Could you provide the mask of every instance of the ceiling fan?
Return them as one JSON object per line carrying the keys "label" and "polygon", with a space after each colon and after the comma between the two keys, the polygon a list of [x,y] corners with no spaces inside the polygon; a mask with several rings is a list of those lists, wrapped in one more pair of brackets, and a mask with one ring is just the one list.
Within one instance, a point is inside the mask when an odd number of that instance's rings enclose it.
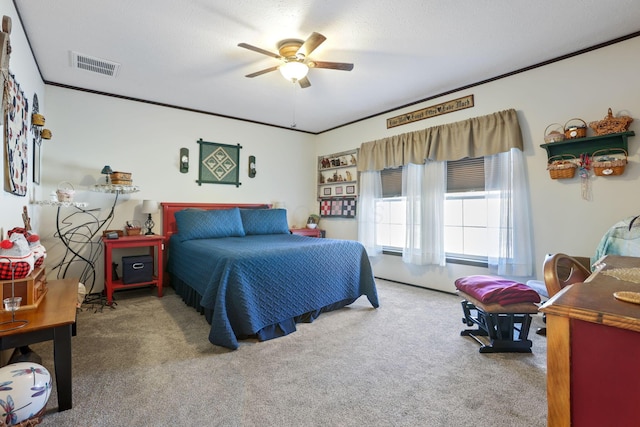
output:
{"label": "ceiling fan", "polygon": [[311,84],[307,77],[309,68],[321,68],[337,70],[351,71],[354,68],[352,63],[331,62],[310,60],[309,55],[322,43],[327,39],[321,33],[314,32],[304,41],[297,39],[286,39],[281,41],[277,44],[278,54],[244,43],[239,43],[238,46],[247,49],[284,61],[282,64],[268,68],[246,75],[246,77],[252,78],[272,71],[279,70],[286,79],[298,84],[303,88],[308,88]]}

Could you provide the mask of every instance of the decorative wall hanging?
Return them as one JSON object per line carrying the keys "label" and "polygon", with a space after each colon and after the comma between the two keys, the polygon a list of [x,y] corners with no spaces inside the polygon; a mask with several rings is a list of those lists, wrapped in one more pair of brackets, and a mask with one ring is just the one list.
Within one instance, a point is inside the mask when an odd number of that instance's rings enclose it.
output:
{"label": "decorative wall hanging", "polygon": [[355,197],[349,197],[345,198],[336,198],[322,199],[320,202],[320,216],[326,218],[336,217],[345,218],[355,218],[357,209],[357,201]]}
{"label": "decorative wall hanging", "polygon": [[5,177],[4,190],[19,196],[26,196],[27,192],[28,170],[28,148],[27,144],[28,122],[28,103],[13,75],[9,73],[6,84],[5,89],[8,93],[8,103],[5,105],[6,111],[4,131],[4,163]]}
{"label": "decorative wall hanging", "polygon": [[239,181],[239,162],[241,145],[228,145],[204,141],[200,139],[197,141],[200,146],[199,178],[196,182],[200,185],[204,183],[227,184],[231,184],[237,187],[241,185]]}
{"label": "decorative wall hanging", "polygon": [[[32,103],[32,114],[31,131],[33,135],[33,182],[36,184],[40,184],[41,168],[41,128],[44,123],[44,117],[39,114],[39,104],[37,94],[34,93]],[[43,119],[39,121],[40,117]]]}
{"label": "decorative wall hanging", "polygon": [[469,95],[464,97],[463,97],[428,107],[401,115],[387,119],[387,128],[390,128],[403,125],[417,121],[464,109],[474,107],[474,95]]}

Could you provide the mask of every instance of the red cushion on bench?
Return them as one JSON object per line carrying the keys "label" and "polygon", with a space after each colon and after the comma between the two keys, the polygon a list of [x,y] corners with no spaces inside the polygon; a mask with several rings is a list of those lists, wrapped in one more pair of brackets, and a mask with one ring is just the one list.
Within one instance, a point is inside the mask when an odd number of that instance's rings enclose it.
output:
{"label": "red cushion on bench", "polygon": [[502,305],[506,305],[525,302],[540,303],[540,295],[532,289],[524,284],[494,276],[482,275],[473,275],[460,278],[455,281],[456,288],[484,303],[496,303]]}

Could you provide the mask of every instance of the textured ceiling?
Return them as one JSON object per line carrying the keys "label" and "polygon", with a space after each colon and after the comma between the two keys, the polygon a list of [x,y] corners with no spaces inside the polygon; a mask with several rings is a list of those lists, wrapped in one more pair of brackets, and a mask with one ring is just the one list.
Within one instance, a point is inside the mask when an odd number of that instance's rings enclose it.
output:
{"label": "textured ceiling", "polygon": [[[288,128],[317,133],[490,78],[496,77],[640,31],[640,8],[637,0],[456,0],[348,1],[342,0],[290,1],[243,0],[226,1],[198,0],[14,0],[45,82],[85,89]],[[312,85],[305,90],[285,80],[277,71],[248,79],[244,75],[279,64],[276,59],[237,46],[241,41],[276,53],[278,41],[288,38],[306,39],[314,30],[328,37],[311,55],[311,59],[355,63],[352,72],[311,68],[308,77]],[[121,64],[116,78],[72,68],[71,51]]]}

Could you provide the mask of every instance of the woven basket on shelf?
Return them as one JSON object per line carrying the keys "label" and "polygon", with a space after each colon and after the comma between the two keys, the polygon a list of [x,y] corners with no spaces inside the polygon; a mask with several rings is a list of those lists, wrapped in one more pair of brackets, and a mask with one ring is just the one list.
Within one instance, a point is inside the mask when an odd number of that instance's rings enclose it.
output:
{"label": "woven basket on shelf", "polygon": [[75,192],[73,185],[69,181],[64,181],[59,184],[56,192],[57,198],[59,202],[69,202],[73,201],[73,199]]}
{"label": "woven basket on shelf", "polygon": [[[549,172],[551,179],[566,179],[574,177],[577,166],[576,161],[576,157],[572,155],[567,155],[563,154],[550,157],[547,169]],[[569,158],[565,158],[566,156],[570,156]]]}
{"label": "woven basket on shelf", "polygon": [[[592,164],[595,175],[600,176],[614,176],[623,174],[627,163],[627,152],[621,148],[612,148],[608,149],[596,150],[592,155]],[[620,158],[622,154],[625,158]]]}
{"label": "woven basket on shelf", "polygon": [[[545,129],[544,138],[545,143],[550,143],[564,141],[565,137],[564,133],[556,129],[562,129],[564,132],[564,127],[558,123],[552,123]],[[556,127],[550,130],[551,126],[555,126]]]}
{"label": "woven basket on shelf", "polygon": [[609,108],[607,116],[603,120],[599,121],[590,122],[589,125],[594,131],[598,135],[605,135],[615,133],[619,133],[624,132],[628,130],[630,124],[633,120],[630,116],[613,117],[611,108]]}
{"label": "woven basket on shelf", "polygon": [[[572,118],[565,123],[564,128],[565,139],[573,139],[586,137],[587,125],[585,121],[581,119],[577,118]],[[582,122],[582,125],[574,124],[570,125],[568,124],[573,121],[578,121]]]}

